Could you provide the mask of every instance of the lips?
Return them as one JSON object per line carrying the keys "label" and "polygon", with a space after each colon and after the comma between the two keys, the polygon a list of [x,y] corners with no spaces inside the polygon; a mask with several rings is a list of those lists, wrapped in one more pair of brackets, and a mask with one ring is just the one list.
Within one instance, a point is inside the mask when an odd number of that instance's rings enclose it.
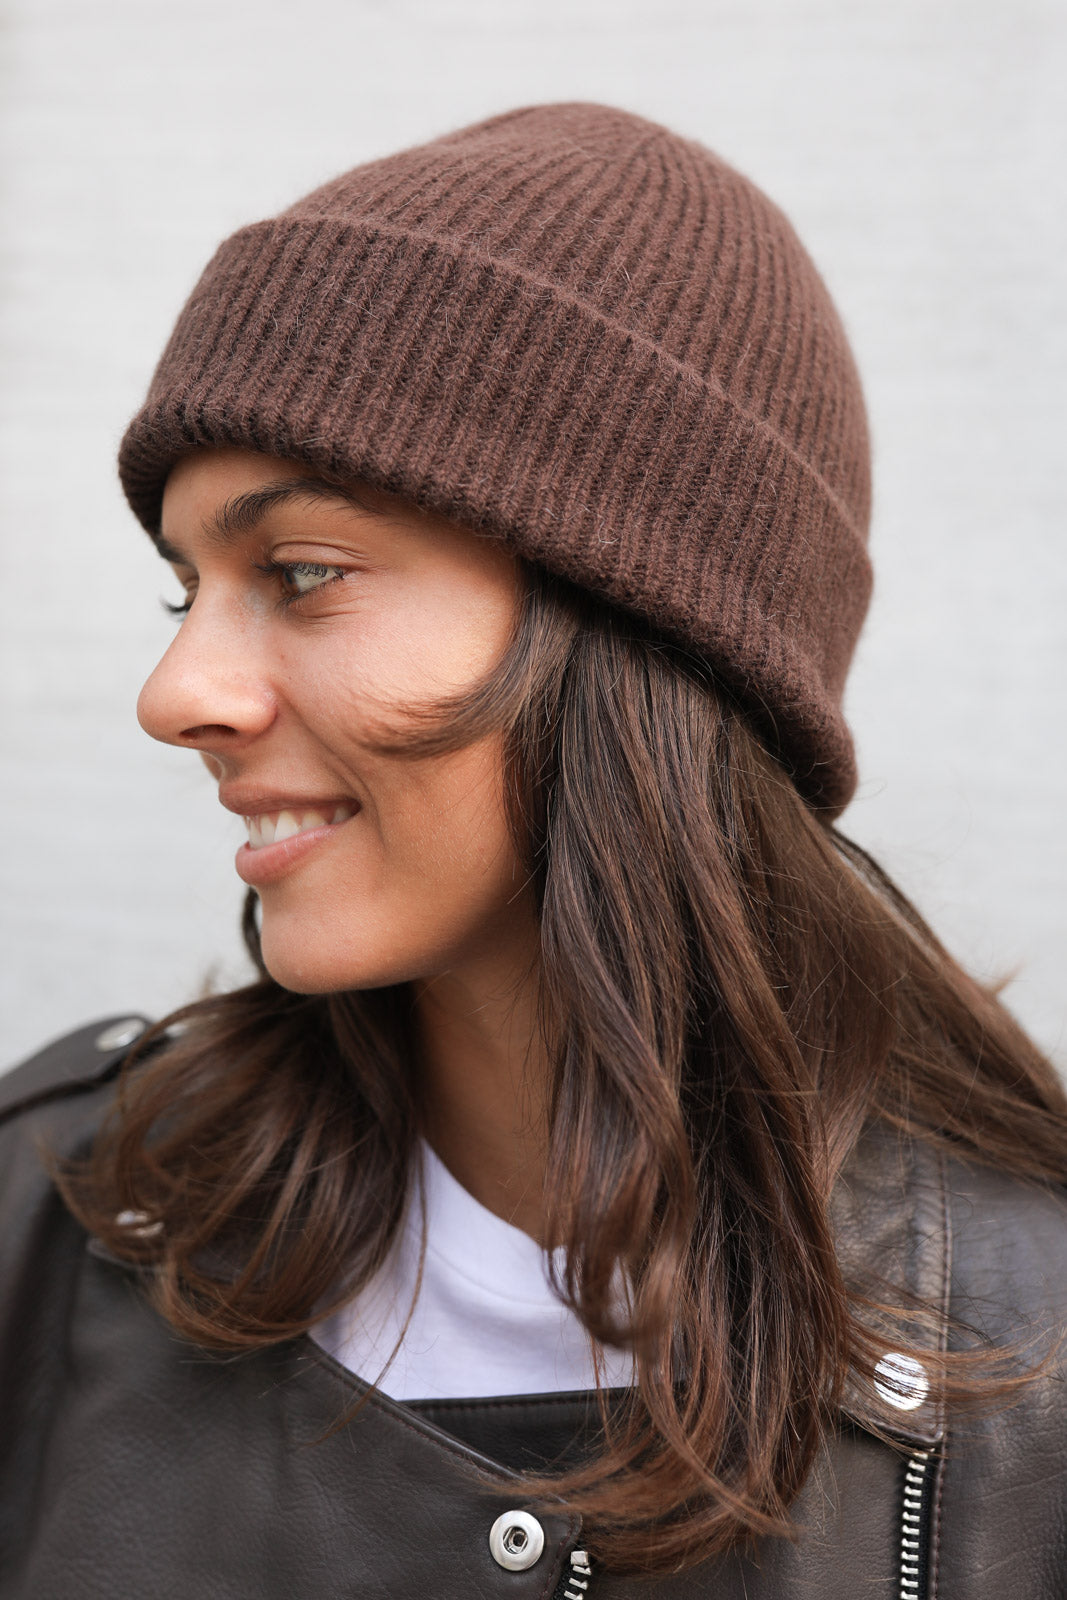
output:
{"label": "lips", "polygon": [[321,807],[300,806],[244,815],[250,849],[256,851],[317,829],[339,825],[352,817],[358,808],[353,804],[339,803]]}
{"label": "lips", "polygon": [[358,802],[340,797],[299,799],[274,792],[241,790],[236,786],[220,790],[220,798],[226,808],[241,815],[246,825],[248,840],[236,851],[235,866],[239,877],[251,887],[260,890],[291,875],[309,858],[329,848],[362,809]]}

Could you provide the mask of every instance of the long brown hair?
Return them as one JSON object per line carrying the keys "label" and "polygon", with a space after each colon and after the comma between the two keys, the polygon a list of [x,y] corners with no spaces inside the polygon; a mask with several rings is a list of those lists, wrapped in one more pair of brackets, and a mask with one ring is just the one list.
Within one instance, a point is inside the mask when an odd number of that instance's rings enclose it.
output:
{"label": "long brown hair", "polygon": [[[827,1205],[836,1173],[872,1118],[981,1161],[1045,1181],[1067,1178],[1067,1104],[1054,1072],[995,997],[963,972],[872,860],[804,802],[773,749],[773,730],[756,727],[698,660],[619,611],[535,567],[524,567],[527,587],[513,642],[494,673],[468,694],[411,712],[380,745],[425,754],[452,749],[494,727],[504,733],[504,775],[511,825],[537,890],[541,921],[542,1029],[554,1063],[548,1157],[549,1237],[566,1248],[558,1289],[598,1339],[633,1344],[639,1379],[596,1459],[551,1482],[587,1519],[596,1551],[616,1568],[674,1569],[757,1534],[782,1531],[852,1369],[871,1360],[836,1258]],[[282,990],[261,967],[252,905],[244,927],[260,980],[184,1008],[152,1032],[147,1062],[123,1077],[116,1116],[64,1191],[78,1217],[120,1255],[152,1264],[148,1289],[158,1310],[190,1341],[232,1352],[295,1337],[353,1293],[383,1262],[402,1214],[419,1117],[418,1066],[409,987],[305,997]],[[121,1211],[145,1212],[154,1232],[115,1223]],[[630,1315],[619,1327],[619,1270],[629,1287]]]}

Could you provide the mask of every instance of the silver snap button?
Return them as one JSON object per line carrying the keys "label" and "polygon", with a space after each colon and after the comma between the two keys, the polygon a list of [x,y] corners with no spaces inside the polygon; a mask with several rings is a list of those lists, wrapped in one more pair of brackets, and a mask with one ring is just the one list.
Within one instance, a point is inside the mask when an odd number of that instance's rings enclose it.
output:
{"label": "silver snap button", "polygon": [[544,1533],[541,1525],[535,1517],[523,1510],[510,1510],[499,1516],[490,1528],[489,1545],[493,1560],[502,1568],[513,1571],[525,1571],[532,1567],[541,1556],[544,1546]]}
{"label": "silver snap button", "polygon": [[116,1215],[115,1222],[117,1226],[127,1230],[132,1234],[139,1237],[152,1237],[158,1235],[162,1230],[162,1223],[158,1221],[152,1221],[148,1213],[137,1210],[124,1210]]}
{"label": "silver snap button", "polygon": [[134,1042],[145,1031],[146,1025],[141,1019],[129,1018],[112,1024],[98,1035],[95,1040],[95,1047],[102,1052],[108,1052],[121,1048]]}
{"label": "silver snap button", "polygon": [[929,1393],[929,1380],[921,1363],[915,1358],[896,1352],[891,1352],[879,1360],[874,1370],[874,1384],[877,1392],[883,1401],[899,1410],[910,1411],[922,1406]]}

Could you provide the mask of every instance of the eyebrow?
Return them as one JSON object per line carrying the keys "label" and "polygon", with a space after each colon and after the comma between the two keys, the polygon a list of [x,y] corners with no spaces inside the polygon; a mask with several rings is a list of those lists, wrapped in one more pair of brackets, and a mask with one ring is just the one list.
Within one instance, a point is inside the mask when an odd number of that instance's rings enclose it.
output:
{"label": "eyebrow", "polygon": [[[204,533],[212,543],[225,548],[241,535],[254,530],[278,506],[294,503],[339,502],[352,506],[369,516],[383,518],[389,515],[388,509],[370,502],[354,487],[317,477],[309,476],[293,479],[289,478],[266,484],[226,500],[202,526]],[[158,552],[165,560],[184,565],[190,564],[186,555],[160,532],[154,540]]]}

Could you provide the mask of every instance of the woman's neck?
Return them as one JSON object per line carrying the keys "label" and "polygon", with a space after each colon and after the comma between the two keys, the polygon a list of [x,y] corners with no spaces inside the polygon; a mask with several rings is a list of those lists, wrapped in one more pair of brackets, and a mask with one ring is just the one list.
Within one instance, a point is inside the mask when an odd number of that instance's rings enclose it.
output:
{"label": "woman's neck", "polygon": [[537,1025],[538,957],[497,951],[417,985],[416,994],[422,1132],[452,1175],[486,1208],[542,1241],[549,1096],[549,1059]]}

